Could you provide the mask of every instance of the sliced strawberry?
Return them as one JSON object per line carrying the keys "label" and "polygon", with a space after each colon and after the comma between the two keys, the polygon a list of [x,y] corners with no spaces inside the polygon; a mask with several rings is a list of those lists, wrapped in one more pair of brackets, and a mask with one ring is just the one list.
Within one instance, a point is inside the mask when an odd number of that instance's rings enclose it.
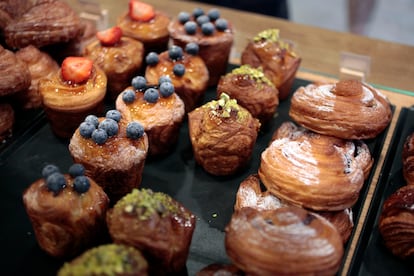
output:
{"label": "sliced strawberry", "polygon": [[67,81],[78,84],[86,81],[90,77],[92,70],[93,65],[93,61],[87,58],[83,57],[66,57],[62,63],[61,70],[62,78]]}
{"label": "sliced strawberry", "polygon": [[120,27],[116,26],[111,28],[110,28],[96,33],[96,35],[102,45],[107,46],[112,46],[119,42],[122,36],[122,30]]}
{"label": "sliced strawberry", "polygon": [[146,3],[144,3],[138,0],[130,0],[129,3],[129,16],[134,20],[147,22],[154,18],[155,14],[155,10],[154,10],[153,6],[150,5]]}

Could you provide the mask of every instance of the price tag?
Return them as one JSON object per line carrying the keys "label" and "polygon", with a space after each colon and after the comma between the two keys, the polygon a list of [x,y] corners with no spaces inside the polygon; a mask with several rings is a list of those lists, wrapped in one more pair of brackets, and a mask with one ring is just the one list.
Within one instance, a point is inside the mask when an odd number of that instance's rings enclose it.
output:
{"label": "price tag", "polygon": [[356,79],[361,81],[365,81],[370,71],[371,59],[369,56],[361,55],[356,54],[347,52],[342,52],[340,56],[340,68],[339,77],[341,80],[346,79]]}

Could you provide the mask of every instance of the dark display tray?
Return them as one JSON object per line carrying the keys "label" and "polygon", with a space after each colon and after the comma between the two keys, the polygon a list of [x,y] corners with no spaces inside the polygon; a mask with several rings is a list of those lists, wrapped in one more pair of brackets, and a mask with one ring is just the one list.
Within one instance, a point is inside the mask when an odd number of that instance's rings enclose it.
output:
{"label": "dark display tray", "polygon": [[402,155],[403,145],[408,135],[414,132],[414,108],[402,108],[383,166],[377,185],[373,194],[373,200],[367,214],[358,243],[358,246],[351,261],[349,275],[373,275],[377,276],[386,275],[397,275],[401,276],[414,274],[414,264],[413,260],[402,260],[395,256],[386,248],[384,244],[378,228],[379,219],[384,201],[399,188],[406,184],[402,172]]}
{"label": "dark display tray", "polygon": [[[146,187],[169,194],[197,215],[197,224],[190,250],[190,254],[187,264],[187,271],[189,275],[193,275],[207,264],[229,262],[224,247],[224,230],[232,215],[236,192],[240,183],[249,175],[257,172],[260,162],[260,154],[267,146],[274,131],[284,122],[290,120],[288,114],[290,99],[281,102],[273,120],[261,129],[250,164],[244,171],[234,176],[218,177],[210,175],[194,162],[186,121],[181,128],[177,145],[172,152],[163,158],[152,160],[147,160],[143,174],[142,187]],[[22,193],[31,183],[40,178],[40,171],[46,163],[53,163],[65,170],[73,163],[68,150],[68,141],[60,139],[54,136],[44,116],[40,116],[22,136],[15,139],[12,146],[0,153],[0,174],[1,178],[0,193],[1,222],[0,233],[0,241],[4,254],[1,259],[2,275],[54,275],[63,262],[45,254],[38,246],[30,223],[22,203]],[[388,129],[374,139],[366,141],[375,161],[371,174],[361,191],[360,198],[353,208],[354,222],[358,223],[361,207],[366,196]],[[296,79],[292,91],[309,83],[307,80]],[[206,94],[205,102],[211,100],[215,95],[215,89],[209,89]],[[345,253],[349,252],[347,243]]]}

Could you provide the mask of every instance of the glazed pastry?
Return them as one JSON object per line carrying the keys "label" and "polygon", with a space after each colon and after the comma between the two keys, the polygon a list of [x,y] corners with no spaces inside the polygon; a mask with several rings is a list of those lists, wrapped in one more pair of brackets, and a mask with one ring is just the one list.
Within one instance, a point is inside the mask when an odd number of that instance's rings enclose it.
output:
{"label": "glazed pastry", "polygon": [[168,51],[163,52],[158,55],[154,53],[147,54],[147,65],[145,75],[148,83],[156,85],[160,77],[164,76],[168,76],[171,80],[175,88],[175,91],[184,102],[186,112],[190,111],[201,104],[207,87],[209,76],[208,70],[203,60],[198,55],[199,48],[197,44],[191,43],[186,45],[185,49],[174,45],[170,47]]}
{"label": "glazed pastry", "polygon": [[151,87],[146,85],[146,79],[141,76],[137,76],[133,81],[134,86],[128,87],[125,91],[120,94],[116,100],[116,107],[122,114],[123,120],[128,121],[134,120],[138,121],[143,125],[149,141],[149,156],[158,156],[166,154],[170,152],[176,144],[178,139],[179,130],[184,119],[185,111],[184,103],[174,91],[174,87],[170,81],[166,80],[165,83],[162,79],[160,86]]}
{"label": "glazed pastry", "polygon": [[143,43],[146,53],[153,52],[161,52],[167,49],[169,40],[168,25],[170,22],[170,17],[166,14],[160,11],[154,9],[154,7],[149,4],[136,0],[129,0],[129,9],[117,19],[117,24],[122,30],[124,35],[137,40]]}
{"label": "glazed pastry", "polygon": [[276,209],[260,211],[250,208],[243,208],[233,213],[231,220],[225,229],[225,245],[227,254],[234,264],[248,275],[333,275],[339,270],[343,254],[343,248],[342,239],[332,224],[322,217],[298,207],[290,206]]}
{"label": "glazed pastry", "polygon": [[63,62],[60,69],[50,76],[39,80],[39,91],[41,95],[44,109],[53,132],[59,137],[64,138],[70,138],[76,129],[86,116],[90,114],[102,114],[104,110],[104,100],[106,92],[107,83],[107,79],[106,75],[100,67],[94,64],[92,60],[82,57],[68,57]]}
{"label": "glazed pastry", "polygon": [[49,77],[58,71],[59,67],[57,63],[50,55],[45,52],[41,51],[37,48],[32,45],[30,45],[21,49],[16,52],[16,57],[26,63],[28,67],[30,73],[31,79],[31,83],[29,88],[18,93],[16,93],[15,97],[18,103],[18,105],[24,109],[36,109],[42,107],[42,99],[39,90],[38,86],[40,78],[45,78]]}
{"label": "glazed pastry", "polygon": [[134,189],[133,191],[119,200],[113,208],[108,211],[107,222],[110,234],[114,242],[133,246],[141,251],[149,263],[151,275],[158,275],[162,271],[161,275],[172,274],[182,272],[185,267],[196,220],[193,214],[178,202],[166,194],[159,192],[154,192],[149,189]]}
{"label": "glazed pastry", "polygon": [[400,188],[386,199],[386,200],[383,204],[382,210],[379,221],[379,230],[387,248],[395,255],[401,258],[406,259],[414,256],[414,211],[413,207],[414,203],[414,185],[407,185]]}
{"label": "glazed pastry", "polygon": [[236,173],[247,165],[251,158],[260,126],[260,122],[250,114],[248,110],[237,104],[236,99],[230,99],[228,95],[223,93],[218,100],[213,100],[194,110],[188,114],[188,120],[189,132],[195,160],[200,165],[209,173],[215,175],[230,175]]}
{"label": "glazed pastry", "polygon": [[107,89],[107,94],[108,98],[115,100],[118,95],[126,88],[130,86],[132,78],[138,74],[142,68],[144,55],[144,47],[142,43],[129,37],[122,36],[122,30],[118,27],[113,27],[97,33],[97,39],[94,40],[85,47],[84,56],[90,58],[96,64],[102,68],[108,78]]}
{"label": "glazed pastry", "polygon": [[27,9],[32,5],[31,1],[23,0],[4,0],[0,2],[0,30],[2,30],[14,20],[19,17],[26,12]]}
{"label": "glazed pastry", "polygon": [[223,92],[227,94],[232,98],[236,99],[239,104],[249,110],[249,111],[254,117],[259,119],[261,123],[266,123],[272,118],[279,104],[278,95],[279,94],[278,90],[268,78],[264,74],[262,70],[254,68],[249,65],[242,65],[224,76],[220,80],[217,87],[217,93],[218,97]]}
{"label": "glazed pastry", "polygon": [[364,183],[364,169],[367,165],[361,163],[357,157],[359,153],[354,143],[350,141],[315,133],[300,127],[292,127],[292,123],[287,122],[281,125],[287,124],[290,132],[280,131],[286,135],[280,135],[262,152],[259,170],[259,177],[268,190],[277,197],[290,203],[314,210],[337,211],[352,207],[358,199],[359,193]]}
{"label": "glazed pastry", "polygon": [[13,108],[12,105],[6,102],[0,102],[0,143],[2,143],[12,136],[14,123],[15,121],[15,113]]}
{"label": "glazed pastry", "polygon": [[309,129],[319,133],[345,139],[367,139],[374,138],[384,130],[389,125],[392,115],[390,104],[386,97],[376,89],[369,85],[357,80],[343,80],[333,84],[321,85],[319,86],[310,84],[295,91],[292,97],[289,112],[290,117],[297,123]]}
{"label": "glazed pastry", "polygon": [[402,164],[403,176],[407,183],[408,184],[414,184],[414,132],[412,133],[406,137],[403,147],[402,154]]}
{"label": "glazed pastry", "polygon": [[118,276],[133,275],[144,276],[148,275],[148,263],[139,250],[138,250],[133,247],[120,244],[105,244],[89,249],[73,260],[64,264],[58,271],[57,276],[100,275],[109,275]]}
{"label": "glazed pastry", "polygon": [[121,122],[121,114],[115,110],[109,110],[104,117],[98,117],[94,115],[88,115],[75,131],[69,143],[69,151],[74,161],[83,164],[86,169],[86,174],[94,179],[104,190],[107,193],[113,204],[123,196],[130,192],[141,184],[143,169],[148,152],[148,139],[141,124],[135,121]]}
{"label": "glazed pastry", "polygon": [[88,248],[97,244],[102,241],[107,234],[105,223],[105,217],[109,202],[108,197],[99,185],[91,178],[84,175],[84,167],[78,164],[73,164],[69,169],[68,173],[62,173],[58,167],[52,164],[49,164],[42,168],[42,177],[30,185],[23,193],[23,200],[24,206],[32,224],[35,235],[39,245],[45,252],[52,256],[60,258],[70,258],[79,254]]}
{"label": "glazed pastry", "polygon": [[193,42],[199,45],[199,55],[204,60],[209,72],[209,86],[217,85],[221,75],[225,74],[228,65],[231,48],[233,44],[234,38],[233,30],[231,24],[225,19],[221,17],[218,9],[211,9],[206,13],[200,8],[195,8],[193,13],[181,12],[168,26],[169,33],[174,45],[180,46],[183,48],[189,43]]}
{"label": "glazed pastry", "polygon": [[279,93],[279,99],[284,100],[289,96],[296,74],[301,62],[301,58],[295,52],[292,45],[280,38],[278,29],[266,29],[257,34],[246,46],[241,55],[241,64],[248,64],[255,68],[262,68],[264,73],[278,89]]}
{"label": "glazed pastry", "polygon": [[219,275],[226,276],[243,276],[244,274],[242,271],[235,266],[231,264],[212,264],[205,267],[196,274],[196,276],[221,276]]}

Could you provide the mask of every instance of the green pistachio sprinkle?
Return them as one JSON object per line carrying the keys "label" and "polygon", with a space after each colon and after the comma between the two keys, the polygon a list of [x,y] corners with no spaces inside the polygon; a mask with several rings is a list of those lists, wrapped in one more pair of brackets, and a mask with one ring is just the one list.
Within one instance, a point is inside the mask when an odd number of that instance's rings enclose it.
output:
{"label": "green pistachio sprinkle", "polygon": [[254,42],[257,42],[265,40],[265,41],[278,42],[280,37],[279,36],[280,32],[279,29],[267,29],[258,33],[254,38]]}
{"label": "green pistachio sprinkle", "polygon": [[238,104],[236,99],[231,99],[228,94],[224,93],[221,93],[220,98],[217,100],[213,100],[206,104],[205,106],[210,109],[211,114],[218,117],[225,118],[229,118],[233,112],[237,115],[237,120],[241,121],[242,120],[246,118],[247,118],[248,114],[249,114],[247,110],[243,109],[242,110]]}
{"label": "green pistachio sprinkle", "polygon": [[267,78],[261,68],[254,68],[247,64],[246,64],[232,70],[230,74],[247,75],[258,83],[263,83],[268,85],[274,87],[273,83]]}

